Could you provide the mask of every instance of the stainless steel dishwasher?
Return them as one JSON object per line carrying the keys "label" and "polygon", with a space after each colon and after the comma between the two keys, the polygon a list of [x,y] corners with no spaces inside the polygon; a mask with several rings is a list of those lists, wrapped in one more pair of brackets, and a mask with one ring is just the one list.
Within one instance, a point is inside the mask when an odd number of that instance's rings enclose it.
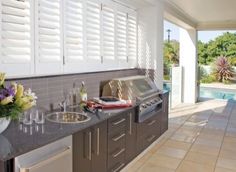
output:
{"label": "stainless steel dishwasher", "polygon": [[72,172],[72,136],[68,136],[68,137],[62,139],[32,151],[22,155],[15,158],[15,172]]}

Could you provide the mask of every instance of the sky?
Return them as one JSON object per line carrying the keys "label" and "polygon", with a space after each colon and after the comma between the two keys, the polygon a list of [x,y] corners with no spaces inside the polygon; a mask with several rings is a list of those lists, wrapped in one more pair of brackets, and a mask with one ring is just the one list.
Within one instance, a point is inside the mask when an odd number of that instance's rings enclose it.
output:
{"label": "sky", "polygon": [[[170,40],[171,39],[179,40],[179,30],[178,26],[175,25],[167,21],[164,21],[164,39],[165,41],[168,37],[167,31],[165,30],[170,29],[171,31],[170,36]],[[200,40],[205,43],[206,43],[211,40],[219,36],[220,34],[221,36],[224,32],[228,32],[226,31],[199,31],[198,34],[198,40]],[[236,31],[228,31],[231,32],[235,33]]]}

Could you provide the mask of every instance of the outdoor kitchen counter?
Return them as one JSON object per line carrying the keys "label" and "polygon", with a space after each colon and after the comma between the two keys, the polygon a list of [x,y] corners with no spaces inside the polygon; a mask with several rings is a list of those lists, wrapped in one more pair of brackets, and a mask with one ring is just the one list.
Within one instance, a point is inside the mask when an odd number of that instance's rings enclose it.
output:
{"label": "outdoor kitchen counter", "polygon": [[[45,124],[41,125],[31,124],[33,125],[20,125],[18,121],[12,121],[8,128],[0,136],[0,163],[6,161],[30,151],[41,147],[48,144],[77,132],[84,129],[92,126],[107,119],[126,111],[131,109],[135,107],[134,105],[133,107],[111,110],[104,110],[95,114],[91,113],[87,113],[92,119],[84,123],[74,124],[62,124],[51,122],[45,119]],[[79,109],[75,109],[74,111],[79,111]]]}

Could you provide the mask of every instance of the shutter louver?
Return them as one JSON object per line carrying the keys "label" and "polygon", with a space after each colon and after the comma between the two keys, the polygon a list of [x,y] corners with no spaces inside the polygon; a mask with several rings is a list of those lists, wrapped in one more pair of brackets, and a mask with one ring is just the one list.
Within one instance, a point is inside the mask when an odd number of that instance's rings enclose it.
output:
{"label": "shutter louver", "polygon": [[68,61],[81,60],[83,59],[83,5],[82,1],[74,0],[67,0],[66,2],[65,15],[65,47],[66,59],[68,59]]}
{"label": "shutter louver", "polygon": [[133,60],[137,59],[137,24],[136,17],[132,16],[129,15],[128,18],[128,59],[132,59]]}
{"label": "shutter louver", "polygon": [[31,59],[31,32],[30,9],[30,4],[29,0],[20,0],[22,1],[14,0],[1,0],[2,13],[1,34],[1,54],[2,62],[5,63],[30,63]]}
{"label": "shutter louver", "polygon": [[117,24],[116,28],[117,26],[116,32],[117,30],[117,39],[116,37],[117,45],[117,58],[120,60],[126,60],[127,58],[127,14],[122,12],[117,12],[117,17],[116,22],[117,20]]}
{"label": "shutter louver", "polygon": [[102,15],[103,15],[102,19],[103,39],[103,58],[106,59],[111,59],[111,60],[115,59],[115,19],[114,10],[106,6],[103,6],[102,11]]}
{"label": "shutter louver", "polygon": [[89,59],[93,59],[100,60],[101,56],[101,47],[100,24],[100,4],[94,3],[96,2],[87,1],[86,14],[86,28],[87,46],[87,58]]}
{"label": "shutter louver", "polygon": [[61,35],[60,18],[60,0],[38,0],[38,58],[40,62],[57,62],[61,60],[61,40],[60,33]]}

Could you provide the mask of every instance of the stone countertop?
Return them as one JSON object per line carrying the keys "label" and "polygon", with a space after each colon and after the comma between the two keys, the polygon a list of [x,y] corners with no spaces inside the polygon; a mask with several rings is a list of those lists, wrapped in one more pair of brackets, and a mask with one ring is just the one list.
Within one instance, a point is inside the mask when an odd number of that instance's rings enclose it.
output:
{"label": "stone countertop", "polygon": [[[96,114],[90,113],[86,114],[91,117],[90,121],[84,123],[74,124],[62,124],[51,122],[45,119],[45,124],[41,125],[35,124],[29,125],[25,125],[21,124],[17,121],[12,121],[8,128],[0,135],[0,161],[6,161],[30,151],[41,147],[57,140],[92,126],[116,115],[131,109],[134,107],[125,108],[112,110],[104,110]],[[79,109],[74,109],[74,111],[79,111]]]}

